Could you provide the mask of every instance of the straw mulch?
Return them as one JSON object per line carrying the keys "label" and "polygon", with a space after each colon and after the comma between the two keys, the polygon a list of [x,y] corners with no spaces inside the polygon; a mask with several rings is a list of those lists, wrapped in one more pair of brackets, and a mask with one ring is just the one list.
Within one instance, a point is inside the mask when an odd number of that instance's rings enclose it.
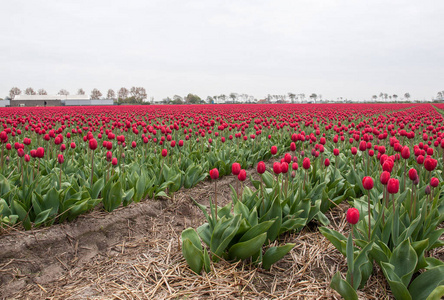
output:
{"label": "straw mulch", "polygon": [[[110,250],[119,254],[111,255],[100,255],[90,262],[80,267],[71,269],[57,280],[46,285],[30,284],[14,296],[15,298],[53,299],[216,299],[340,299],[339,295],[329,287],[330,278],[338,271],[346,272],[345,259],[316,229],[314,223],[312,229],[306,228],[301,232],[283,237],[283,242],[296,242],[295,248],[269,271],[250,265],[246,262],[229,263],[223,261],[212,265],[212,272],[208,274],[196,275],[188,267],[183,258],[179,244],[180,232],[173,228],[177,224],[159,222],[154,225],[148,236],[144,238],[117,245]],[[385,282],[378,271],[379,277],[372,276],[364,290],[359,292],[362,299],[379,299],[390,298]],[[329,215],[332,221],[332,226],[344,231],[347,227],[341,208],[335,208]]]}

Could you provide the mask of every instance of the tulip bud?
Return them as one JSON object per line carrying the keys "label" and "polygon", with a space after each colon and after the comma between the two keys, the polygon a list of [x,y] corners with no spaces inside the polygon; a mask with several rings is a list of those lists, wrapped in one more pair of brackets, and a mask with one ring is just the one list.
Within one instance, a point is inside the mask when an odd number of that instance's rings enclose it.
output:
{"label": "tulip bud", "polygon": [[219,172],[217,168],[215,168],[209,171],[209,172],[211,179],[213,179],[214,180],[219,178]]}
{"label": "tulip bud", "polygon": [[374,185],[372,177],[368,176],[365,176],[362,181],[362,182],[364,189],[369,190],[371,190],[372,189]]}
{"label": "tulip bud", "polygon": [[266,166],[264,162],[262,161],[260,161],[257,166],[257,171],[259,174],[263,174],[266,170]]}
{"label": "tulip bud", "polygon": [[399,180],[394,178],[390,178],[387,185],[387,190],[390,194],[394,194],[398,193],[399,189]]}
{"label": "tulip bud", "polygon": [[242,181],[242,182],[246,180],[247,174],[246,176],[246,172],[243,168],[242,171],[241,169],[238,175],[238,180]]}
{"label": "tulip bud", "polygon": [[347,210],[346,217],[346,218],[349,223],[353,225],[357,223],[358,223],[359,219],[359,213],[358,209],[354,208],[350,208]]}
{"label": "tulip bud", "polygon": [[241,165],[238,163],[233,163],[232,166],[232,174],[235,175],[239,175],[239,174],[241,170]]}

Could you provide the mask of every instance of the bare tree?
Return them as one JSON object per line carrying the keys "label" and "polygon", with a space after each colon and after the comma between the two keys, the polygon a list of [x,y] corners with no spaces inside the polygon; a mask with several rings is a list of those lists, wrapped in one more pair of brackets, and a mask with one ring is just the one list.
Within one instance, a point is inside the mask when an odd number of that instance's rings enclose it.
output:
{"label": "bare tree", "polygon": [[404,96],[407,100],[408,102],[410,97],[411,97],[409,93],[408,92],[404,94]]}
{"label": "bare tree", "polygon": [[398,95],[396,94],[395,94],[392,96],[395,101],[396,103],[397,101]]}
{"label": "bare tree", "polygon": [[314,101],[315,104],[316,102],[317,97],[318,97],[316,93],[312,93],[309,97],[313,99]]}
{"label": "bare tree", "polygon": [[377,95],[374,95],[372,96],[373,102],[376,102],[377,97],[378,99]]}
{"label": "bare tree", "polygon": [[32,87],[28,87],[27,89],[26,87],[25,94],[28,95],[36,95],[36,93]]}
{"label": "bare tree", "polygon": [[124,100],[128,97],[129,93],[129,90],[127,88],[123,87],[119,89],[118,93],[118,97],[119,101],[123,101]]}
{"label": "bare tree", "polygon": [[69,92],[67,90],[63,89],[61,89],[58,93],[58,95],[65,95],[65,96],[69,95]]}
{"label": "bare tree", "polygon": [[143,102],[143,100],[147,98],[147,94],[145,88],[141,87],[132,87],[130,91],[131,96],[135,98],[136,102]]}
{"label": "bare tree", "polygon": [[79,90],[78,88],[77,95],[85,95],[85,91],[81,88]]}
{"label": "bare tree", "polygon": [[98,89],[94,88],[91,93],[91,99],[96,99],[94,100],[101,99],[99,98],[103,95],[102,94]]}
{"label": "bare tree", "polygon": [[44,89],[39,89],[37,93],[39,95],[47,95],[47,91]]}
{"label": "bare tree", "polygon": [[11,89],[9,93],[10,98],[13,100],[15,97],[16,96],[21,94],[22,92],[18,87],[15,87],[11,88]]}
{"label": "bare tree", "polygon": [[296,96],[297,95],[291,92],[289,92],[288,95],[291,100],[291,103],[294,103],[294,100]]}
{"label": "bare tree", "polygon": [[233,103],[235,103],[238,97],[238,94],[236,93],[230,93],[229,96],[232,100]]}
{"label": "bare tree", "polygon": [[116,95],[113,89],[109,89],[107,92],[107,99],[115,99],[115,95]]}

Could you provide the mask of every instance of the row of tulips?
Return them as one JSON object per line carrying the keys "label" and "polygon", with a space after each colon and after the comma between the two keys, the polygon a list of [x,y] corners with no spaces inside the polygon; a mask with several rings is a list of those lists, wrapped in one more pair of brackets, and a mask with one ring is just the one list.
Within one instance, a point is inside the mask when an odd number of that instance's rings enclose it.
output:
{"label": "row of tulips", "polygon": [[[331,153],[327,147],[323,152],[326,156],[333,154],[332,160],[314,155],[312,159],[304,157],[302,161],[302,171],[298,166],[298,155],[285,154],[281,160],[274,162],[270,174],[262,161],[257,166],[260,181],[250,178],[257,191],[244,188],[243,194],[233,188],[232,201],[218,211],[216,184],[219,170],[211,169],[210,176],[215,182],[215,200],[208,215],[206,208],[198,204],[209,221],[196,230],[189,228],[182,233],[183,253],[190,267],[198,274],[203,269],[210,271],[210,256],[215,262],[221,258],[229,260],[247,259],[267,269],[292,249],[291,244],[270,247],[281,233],[299,230],[314,218],[323,225],[328,225],[328,221],[323,212],[347,198],[354,207],[348,210],[346,218],[353,226],[348,238],[329,227],[320,227],[320,231],[347,259],[348,271],[345,281],[338,272],[333,278],[331,285],[346,299],[358,299],[357,289],[363,288],[373,271],[373,261],[381,267],[394,296],[398,299],[438,299],[444,295],[444,262],[426,255],[435,248],[444,246],[444,242],[440,238],[444,232],[439,226],[444,220],[444,202],[441,195],[444,186],[440,183],[442,163],[427,154],[422,164],[418,162],[419,152],[416,158],[412,158],[404,145],[401,160],[385,154],[385,149],[379,146],[376,150],[381,154],[377,160],[368,160],[364,157],[345,157],[336,147]],[[233,163],[232,172],[242,183],[246,177],[238,163]],[[225,232],[230,227],[233,233],[221,239],[217,238],[219,230]],[[304,201],[312,206],[310,212],[302,210]],[[343,186],[329,195],[331,186]],[[256,233],[254,225],[263,230],[252,236],[250,230]],[[274,156],[277,152],[277,147],[273,146],[270,151]],[[365,165],[370,163],[377,165],[366,170]],[[270,227],[258,224],[272,221]],[[242,255],[235,255],[239,248],[243,249]],[[201,245],[201,240],[208,246],[208,250]],[[235,219],[239,226],[231,227]],[[375,184],[374,178],[379,178],[379,183]],[[406,180],[410,180],[412,185],[407,185]],[[421,181],[419,169],[423,174]],[[245,233],[248,238],[242,238]]]}

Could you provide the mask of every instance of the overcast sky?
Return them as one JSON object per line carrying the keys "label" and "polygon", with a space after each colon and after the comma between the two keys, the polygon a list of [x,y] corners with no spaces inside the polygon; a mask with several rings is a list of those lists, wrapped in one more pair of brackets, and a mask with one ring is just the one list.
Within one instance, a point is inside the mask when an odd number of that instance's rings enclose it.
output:
{"label": "overcast sky", "polygon": [[316,93],[331,100],[341,97],[357,100],[367,99],[380,92],[402,96],[407,91],[416,99],[429,99],[444,89],[444,0],[361,1],[308,0],[268,1],[198,1],[175,0],[149,1],[78,1],[15,1],[1,1],[2,18],[0,25],[0,97],[5,97],[14,85],[23,91],[28,87],[43,88],[53,95],[63,88],[74,94],[81,87],[89,94],[93,88],[98,88],[104,95],[110,87],[116,91],[121,87],[142,86],[146,88],[148,95],[160,99],[177,94],[183,96],[191,92],[200,96],[228,94],[232,92],[250,94],[263,99],[267,94]]}

